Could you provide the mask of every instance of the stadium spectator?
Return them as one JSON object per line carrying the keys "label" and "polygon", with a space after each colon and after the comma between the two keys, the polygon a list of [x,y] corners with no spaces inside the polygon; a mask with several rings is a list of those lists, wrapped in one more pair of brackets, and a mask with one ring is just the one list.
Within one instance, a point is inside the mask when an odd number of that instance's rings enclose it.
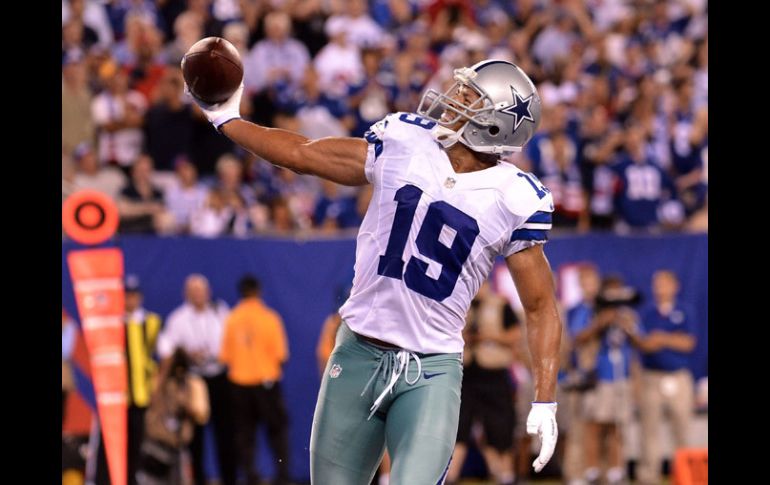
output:
{"label": "stadium spectator", "polygon": [[564,131],[558,131],[545,138],[538,140],[539,156],[538,164],[540,168],[539,179],[552,193],[555,209],[553,216],[554,227],[580,228],[587,231],[589,224],[586,195],[583,189],[581,176],[577,161],[577,150],[575,144]]}
{"label": "stadium spectator", "polygon": [[90,32],[87,36],[93,38],[89,42],[105,47],[110,45],[114,40],[113,32],[108,19],[104,4],[97,0],[66,0],[62,2],[62,25],[71,24],[75,22],[81,25]]}
{"label": "stadium spectator", "polygon": [[[192,109],[193,119],[193,128],[190,151],[187,154],[196,167],[201,178],[206,181],[216,174],[217,161],[224,155],[233,153],[235,146],[230,140],[216,132],[211,130],[204,116],[196,104]],[[247,105],[247,97],[243,97],[241,110],[242,108],[244,115],[250,111],[244,107]]]}
{"label": "stadium spectator", "polygon": [[127,424],[128,436],[127,468],[128,468],[129,485],[136,485],[136,473],[139,467],[141,445],[143,440],[146,414],[153,388],[157,383],[156,342],[162,323],[161,317],[156,313],[146,310],[143,306],[143,294],[139,279],[134,275],[128,275],[125,280],[126,341],[126,355],[127,359],[129,399]]}
{"label": "stadium spectator", "polygon": [[193,12],[199,15],[203,22],[203,37],[221,37],[224,24],[225,23],[214,16],[211,8],[212,4],[212,0],[187,0],[187,4],[188,10]]}
{"label": "stadium spectator", "polygon": [[[233,429],[231,414],[232,405],[225,369],[218,359],[221,343],[223,326],[229,312],[227,305],[221,301],[212,301],[210,285],[206,277],[199,274],[191,274],[186,278],[184,286],[184,303],[178,307],[167,317],[166,324],[158,337],[157,351],[161,361],[161,369],[166,369],[169,365],[175,349],[180,348],[189,355],[191,362],[191,372],[202,377],[205,382],[208,395],[221,479],[223,485],[235,485],[235,456],[232,443]],[[194,435],[190,444],[195,485],[205,485],[203,445],[204,431],[203,426],[196,425]]]}
{"label": "stadium spectator", "polygon": [[513,390],[508,369],[514,360],[514,347],[520,334],[513,329],[520,323],[509,304],[492,290],[489,282],[485,282],[472,302],[466,319],[463,382],[458,434],[447,479],[448,483],[457,483],[466,457],[474,422],[478,422],[483,426],[484,441],[476,444],[483,453],[487,467],[495,483],[501,485],[510,485],[514,484],[513,441],[515,418],[514,411]]}
{"label": "stadium spectator", "polygon": [[324,321],[320,335],[316,347],[316,355],[319,372],[322,376],[327,366],[328,360],[334,347],[337,332],[342,321],[339,313],[336,311],[328,315]]}
{"label": "stadium spectator", "polygon": [[348,92],[350,86],[360,81],[364,75],[359,48],[349,40],[347,23],[338,21],[332,22],[331,18],[325,23],[325,31],[330,40],[318,53],[313,61],[313,66],[318,74],[321,91],[334,98],[343,98]]}
{"label": "stadium spectator", "polygon": [[321,182],[322,193],[316,204],[313,219],[316,227],[320,228],[323,232],[332,232],[337,229],[344,229],[357,227],[360,223],[362,219],[357,210],[356,198],[338,184],[323,179]]}
{"label": "stadium spectator", "polygon": [[92,95],[89,88],[84,53],[79,50],[71,50],[64,55],[62,70],[62,149],[66,152],[70,152],[81,143],[93,143],[95,139],[95,130],[90,111],[92,100]]}
{"label": "stadium spectator", "polygon": [[392,111],[402,111],[409,112],[411,108],[419,103],[422,87],[433,72],[426,69],[428,66],[422,64],[414,57],[407,54],[402,54],[397,57],[394,64],[394,76],[393,83],[389,88],[389,99]]}
{"label": "stadium spectator", "polygon": [[299,40],[308,48],[310,55],[313,59],[324,44],[328,41],[324,28],[325,23],[329,15],[334,2],[326,2],[322,0],[306,0],[299,2],[290,2],[287,7],[292,18],[293,30],[295,33],[295,37]]}
{"label": "stadium spectator", "polygon": [[672,271],[660,270],[655,272],[652,279],[652,290],[654,301],[641,312],[639,332],[628,331],[632,341],[642,353],[642,399],[640,405],[642,429],[642,457],[638,475],[641,483],[648,485],[661,483],[662,459],[660,428],[664,408],[668,411],[672,426],[675,448],[687,447],[694,408],[694,383],[689,368],[689,356],[695,348],[694,311],[678,300],[680,285],[678,277]]}
{"label": "stadium spectator", "polygon": [[355,122],[347,103],[338,98],[332,98],[320,90],[318,75],[313,66],[307,66],[302,83],[302,90],[298,90],[292,93],[292,98],[285,101],[282,107],[285,111],[293,113],[297,123],[296,129],[301,133],[309,137],[340,136],[347,136],[353,127]]}
{"label": "stadium spectator", "polygon": [[120,228],[122,233],[139,233],[152,234],[158,232],[165,232],[169,222],[169,216],[163,203],[163,193],[152,183],[153,161],[148,155],[141,155],[131,168],[131,177],[128,184],[123,188],[117,201],[120,214]]}
{"label": "stadium spectator", "polygon": [[578,164],[580,168],[583,186],[587,199],[590,228],[596,230],[611,230],[614,226],[614,207],[615,177],[614,173],[609,167],[611,161],[617,148],[621,146],[623,139],[622,131],[611,125],[611,121],[607,109],[601,105],[588,108],[585,121],[581,125],[578,144]]}
{"label": "stadium spectator", "polygon": [[355,124],[350,134],[355,137],[362,137],[369,127],[388,113],[393,105],[392,94],[392,83],[380,69],[382,58],[382,52],[377,49],[368,48],[361,51],[362,63],[364,69],[363,76],[358,82],[352,83],[349,87],[347,98],[347,103],[351,110],[355,119]]}
{"label": "stadium spectator", "polygon": [[627,127],[624,139],[624,150],[612,166],[618,178],[618,187],[615,199],[615,203],[620,225],[615,229],[626,230],[633,228],[642,228],[653,229],[659,226],[662,221],[659,212],[664,202],[675,197],[675,189],[670,178],[651,157],[644,136],[644,129],[637,126]]}
{"label": "stadium spectator", "polygon": [[191,370],[192,365],[190,356],[181,348],[177,348],[171,356],[168,364],[161,374],[146,414],[145,429],[140,458],[141,462],[137,477],[137,485],[181,485],[190,483],[190,478],[183,464],[182,456],[194,438],[195,430],[207,422],[210,414],[209,399],[205,382]]}
{"label": "stadium spectator", "polygon": [[244,61],[244,83],[253,103],[254,119],[270,123],[275,112],[275,106],[278,96],[287,93],[292,93],[298,88],[306,68],[310,61],[308,50],[302,43],[290,36],[291,20],[286,12],[274,11],[264,18],[266,38],[255,44]]}
{"label": "stadium spectator", "polygon": [[175,37],[172,42],[166,45],[163,52],[163,57],[168,64],[178,66],[181,62],[184,55],[196,42],[203,38],[203,20],[197,13],[188,10],[177,16],[173,23]]}
{"label": "stadium spectator", "polygon": [[123,17],[124,33],[123,39],[111,46],[111,55],[120,67],[133,64],[137,61],[142,44],[145,42],[145,36],[148,29],[152,27],[151,23],[147,18],[139,12],[128,13]]}
{"label": "stadium spectator", "polygon": [[561,382],[561,387],[564,392],[564,408],[569,426],[569,430],[564,437],[565,445],[562,469],[564,478],[568,485],[584,484],[583,476],[585,471],[584,455],[585,449],[585,427],[584,394],[597,385],[597,374],[595,368],[595,341],[588,345],[583,344],[579,350],[574,338],[578,333],[594,315],[601,282],[598,270],[591,264],[584,264],[578,268],[578,280],[582,296],[582,301],[568,310],[565,321],[569,352],[566,375]]}
{"label": "stadium spectator", "polygon": [[[631,366],[632,348],[625,331],[636,325],[636,318],[631,306],[635,304],[634,293],[624,285],[620,277],[610,276],[603,279],[595,308],[582,307],[579,314],[574,314],[569,329],[578,351],[587,346],[596,345],[594,364],[597,382],[594,387],[586,391],[582,404],[585,415],[584,443],[585,461],[584,477],[588,484],[600,484],[602,460],[606,462],[607,468],[605,473],[606,483],[613,484],[621,483],[625,478],[626,468],[622,445],[623,430],[631,417],[631,400],[629,379]],[[602,449],[606,449],[606,454],[602,454]]]}
{"label": "stadium spectator", "polygon": [[94,44],[94,36],[89,36],[81,21],[77,19],[72,19],[62,27],[62,59],[63,65],[68,53],[88,51]]}
{"label": "stadium spectator", "polygon": [[[129,137],[143,136],[180,146],[187,136],[167,136],[162,126],[171,126],[155,114],[144,116],[144,106],[125,116],[120,105],[114,110],[102,100],[111,97],[113,71],[128,70],[130,88],[144,95],[155,106],[154,91],[162,99],[164,71],[176,64],[192,43],[208,35],[225,35],[241,53],[249,95],[243,98],[242,115],[260,123],[302,132],[343,127],[350,132],[344,105],[358,116],[386,103],[389,110],[411,111],[419,94],[426,88],[445,89],[453,69],[487,57],[512,60],[536,81],[543,100],[543,122],[533,141],[563,129],[575,144],[588,215],[579,217],[580,228],[608,229],[707,230],[708,68],[708,4],[702,1],[669,4],[659,1],[633,8],[625,2],[540,1],[394,0],[362,1],[242,2],[202,0],[126,1],[102,3],[94,0],[66,0],[62,1],[63,148],[70,152],[79,142],[91,140],[88,117],[96,130],[99,159],[128,167],[142,149],[151,153],[160,172],[170,171],[173,157]],[[662,197],[626,193],[627,172],[617,182],[608,168],[623,155],[621,135],[626,128],[643,130],[649,167],[658,167],[672,180]],[[190,146],[185,150],[204,179],[214,173],[218,157],[231,152],[242,158],[230,140],[209,129],[197,107],[192,107]],[[308,65],[315,66],[320,102],[313,102],[311,83],[302,83]],[[76,86],[89,86],[93,105],[102,104],[101,115],[85,116],[79,106],[88,101],[88,91]],[[295,208],[296,193],[285,197],[295,219],[294,231],[306,228]],[[361,60],[361,51],[374,48],[381,54],[377,62]],[[515,156],[510,160],[525,169],[540,169],[525,157]],[[268,199],[260,200],[265,205],[255,231],[268,225]],[[81,78],[77,52],[84,54],[87,80],[81,84]],[[316,120],[323,104],[335,119]],[[613,207],[611,194],[618,182],[623,189]],[[257,51],[272,53],[272,58],[253,59]],[[295,120],[299,104],[309,109]],[[567,226],[576,226],[573,212]],[[370,51],[364,59],[375,59]]]}
{"label": "stadium spectator", "polygon": [[73,160],[76,167],[76,171],[73,178],[73,184],[75,189],[93,189],[101,192],[116,200],[127,183],[127,178],[121,170],[111,166],[100,166],[99,162],[90,144],[86,143],[82,143],[75,148],[73,155]]}
{"label": "stadium spectator", "polygon": [[369,14],[366,0],[341,0],[339,8],[340,13],[334,15],[328,19],[327,23],[328,29],[335,30],[337,24],[345,26],[345,30],[347,34],[347,41],[361,50],[380,47],[387,41],[386,34],[377,22],[375,22]]}
{"label": "stadium spectator", "polygon": [[232,390],[232,411],[235,428],[234,438],[239,467],[244,472],[247,485],[259,485],[260,474],[255,466],[256,433],[259,424],[266,426],[268,438],[277,466],[276,479],[272,482],[277,485],[287,485],[289,481],[288,417],[282,391],[283,368],[290,355],[282,319],[279,314],[267,306],[261,298],[261,283],[251,275],[245,275],[239,280],[238,289],[241,300],[226,319],[219,358],[228,368],[228,377]]}
{"label": "stadium spectator", "polygon": [[[130,87],[143,95],[148,106],[155,99],[157,86],[162,79],[166,69],[162,56],[162,34],[156,26],[148,23],[145,27],[144,35],[139,45],[135,61],[128,63],[123,67],[128,73],[130,81]],[[179,64],[174,63],[174,68]]]}
{"label": "stadium spectator", "polygon": [[103,163],[114,163],[127,171],[140,154],[143,142],[143,133],[141,128],[143,124],[143,115],[147,108],[147,103],[143,95],[137,91],[129,89],[129,81],[128,74],[113,62],[103,64],[100,68],[100,77],[108,88],[94,98],[91,108],[92,117],[98,131],[98,146],[99,160]]}
{"label": "stadium spectator", "polygon": [[706,106],[696,107],[693,99],[695,86],[693,78],[689,77],[677,81],[675,85],[676,93],[676,105],[670,125],[671,135],[671,169],[679,198],[683,204],[687,217],[704,207],[707,189],[704,176],[703,148],[707,145],[708,127],[708,110]]}
{"label": "stadium spectator", "polygon": [[185,155],[181,155],[176,158],[175,164],[175,171],[176,177],[174,182],[164,194],[164,204],[174,218],[174,233],[181,234],[189,234],[191,230],[192,217],[194,213],[204,207],[209,191],[198,181],[197,170],[190,160]]}
{"label": "stadium spectator", "polygon": [[174,161],[178,156],[188,153],[191,148],[194,123],[191,106],[183,101],[183,81],[181,70],[176,67],[167,67],[158,87],[156,99],[150,107],[145,116],[144,129],[144,150],[155,162],[155,169],[161,172],[169,172],[174,170]]}
{"label": "stadium spectator", "polygon": [[238,21],[231,21],[226,24],[223,30],[223,38],[230,42],[235,47],[242,59],[247,57],[249,50],[249,31],[247,26],[245,23]]}

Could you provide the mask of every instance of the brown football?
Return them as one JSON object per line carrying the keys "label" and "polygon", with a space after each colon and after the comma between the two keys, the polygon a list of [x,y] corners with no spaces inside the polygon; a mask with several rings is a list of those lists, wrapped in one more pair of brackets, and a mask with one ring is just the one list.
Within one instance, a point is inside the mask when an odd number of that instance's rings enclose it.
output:
{"label": "brown football", "polygon": [[185,55],[182,61],[183,76],[192,95],[207,104],[216,104],[226,101],[239,87],[243,78],[243,66],[237,49],[225,39],[217,37],[209,37],[196,42]]}

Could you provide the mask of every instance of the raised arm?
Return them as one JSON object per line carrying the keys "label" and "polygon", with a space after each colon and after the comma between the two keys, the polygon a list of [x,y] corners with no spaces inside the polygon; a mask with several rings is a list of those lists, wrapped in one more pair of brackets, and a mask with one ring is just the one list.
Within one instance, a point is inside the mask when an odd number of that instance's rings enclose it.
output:
{"label": "raised arm", "polygon": [[299,173],[315,175],[340,184],[353,186],[368,184],[364,170],[368,144],[364,139],[347,137],[330,137],[314,140],[287,130],[265,127],[240,119],[240,101],[243,90],[242,85],[230,99],[219,105],[209,106],[190,96],[201,109],[211,123],[222,133],[239,145],[256,155],[276,165]]}
{"label": "raised arm", "polygon": [[241,119],[234,119],[221,127],[221,132],[236,143],[260,157],[276,165],[287,168],[299,173],[315,175],[345,185],[364,185],[368,183],[364,173],[364,165],[367,154],[367,143],[363,138],[340,137],[329,137],[316,140],[311,140],[299,134],[281,129],[264,127]]}
{"label": "raised arm", "polygon": [[539,436],[541,443],[540,453],[533,463],[534,470],[539,473],[550,459],[554,451],[558,435],[558,428],[556,422],[556,404],[555,399],[562,327],[556,303],[552,274],[541,245],[536,245],[507,256],[506,261],[524,308],[528,343],[535,389],[535,399],[527,419],[527,433]]}

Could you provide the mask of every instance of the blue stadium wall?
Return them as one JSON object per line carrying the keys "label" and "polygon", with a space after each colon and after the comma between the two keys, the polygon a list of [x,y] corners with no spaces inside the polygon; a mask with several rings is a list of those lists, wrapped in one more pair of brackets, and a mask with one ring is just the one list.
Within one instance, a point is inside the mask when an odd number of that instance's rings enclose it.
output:
{"label": "blue stadium wall", "polygon": [[[243,274],[249,271],[262,280],[264,300],[283,316],[288,335],[291,357],[285,369],[284,390],[290,416],[291,470],[295,480],[307,480],[309,476],[308,450],[313,410],[320,380],[315,357],[315,348],[322,324],[327,315],[340,305],[339,292],[352,280],[355,249],[355,239],[314,240],[310,241],[266,238],[254,239],[224,239],[160,238],[135,236],[121,238],[115,243],[124,250],[126,272],[139,275],[145,296],[145,307],[166,316],[181,303],[183,280],[192,272],[202,273],[210,279],[214,296],[233,306],[237,302],[236,281]],[[554,269],[578,261],[592,261],[604,272],[622,273],[629,284],[641,289],[649,301],[651,275],[657,268],[670,268],[678,274],[682,282],[681,298],[695,307],[698,330],[698,344],[692,363],[693,374],[697,378],[708,374],[707,358],[708,338],[708,237],[704,235],[683,235],[639,237],[623,237],[612,235],[555,237],[546,246],[546,253]],[[79,246],[66,242],[62,246],[62,301],[69,313],[77,315],[65,254]],[[260,439],[259,461],[263,470],[272,470],[265,440]]]}

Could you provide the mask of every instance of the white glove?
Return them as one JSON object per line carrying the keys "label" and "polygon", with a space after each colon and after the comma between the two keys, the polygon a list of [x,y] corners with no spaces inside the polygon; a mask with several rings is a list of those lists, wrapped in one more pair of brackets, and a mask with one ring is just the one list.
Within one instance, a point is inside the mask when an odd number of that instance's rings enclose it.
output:
{"label": "white glove", "polygon": [[533,463],[535,472],[540,472],[544,467],[553,455],[558,435],[558,430],[556,420],[557,403],[553,402],[545,403],[533,402],[532,407],[527,419],[527,433],[531,435],[538,435],[541,441],[540,453]]}
{"label": "white glove", "polygon": [[213,105],[209,105],[198,99],[190,93],[189,88],[185,82],[184,89],[185,94],[189,95],[200,108],[206,117],[214,126],[218,130],[225,123],[234,119],[241,119],[240,112],[240,105],[244,87],[243,81],[239,87],[227,101]]}

